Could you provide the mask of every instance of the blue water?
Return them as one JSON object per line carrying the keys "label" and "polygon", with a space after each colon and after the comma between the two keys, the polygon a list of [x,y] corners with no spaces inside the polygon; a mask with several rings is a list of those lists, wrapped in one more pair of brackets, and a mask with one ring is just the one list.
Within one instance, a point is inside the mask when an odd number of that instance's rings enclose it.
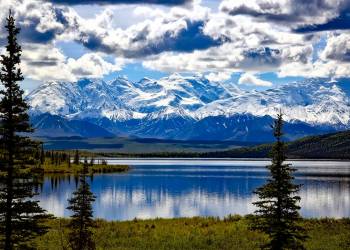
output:
{"label": "blue water", "polygon": [[[244,214],[252,213],[255,209],[252,203],[258,199],[253,193],[255,189],[265,183],[268,173],[265,166],[269,161],[209,160],[109,160],[109,163],[118,164],[129,164],[132,170],[127,173],[121,174],[105,174],[95,175],[89,182],[94,193],[97,197],[94,206],[94,216],[110,220],[130,220],[134,218],[152,218],[161,217],[166,218],[200,216],[216,216],[223,217],[229,214]],[[299,161],[291,163],[297,170],[295,183],[303,185],[300,192],[301,200],[301,214],[305,217],[350,217],[350,162],[322,161]],[[68,200],[76,187],[76,179],[72,176],[46,177],[40,194],[37,198],[45,209],[57,216],[69,216],[69,211],[66,210]]]}

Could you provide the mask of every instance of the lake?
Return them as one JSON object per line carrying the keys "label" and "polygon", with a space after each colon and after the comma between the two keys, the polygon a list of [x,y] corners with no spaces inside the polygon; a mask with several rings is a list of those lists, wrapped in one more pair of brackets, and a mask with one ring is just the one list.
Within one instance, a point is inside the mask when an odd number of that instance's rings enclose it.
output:
{"label": "lake", "polygon": [[[254,160],[228,160],[216,159],[206,160],[184,159],[109,159],[108,164],[127,164],[131,166],[130,172],[120,174],[102,174],[94,175],[89,181],[92,190],[97,197],[93,206],[95,217],[111,220],[130,220],[134,218],[153,218],[160,217],[165,218],[203,216],[216,216],[223,217],[229,214],[236,214],[245,215],[253,212],[256,208],[251,204],[258,199],[253,191],[258,187],[264,184],[268,176],[268,172],[265,167],[270,161]],[[305,217],[350,217],[350,162],[342,161],[291,161],[292,165],[297,169],[295,182],[303,185],[300,192],[301,200],[301,214]],[[76,187],[76,179],[72,176],[47,176],[37,198],[42,206],[57,217],[69,216],[69,211],[66,210],[67,202]]]}

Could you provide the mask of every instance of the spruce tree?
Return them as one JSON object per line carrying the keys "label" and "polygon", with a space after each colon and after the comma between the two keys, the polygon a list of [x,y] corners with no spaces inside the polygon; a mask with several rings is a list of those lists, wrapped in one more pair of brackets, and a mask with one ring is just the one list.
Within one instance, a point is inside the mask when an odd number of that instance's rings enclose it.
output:
{"label": "spruce tree", "polygon": [[45,153],[43,143],[41,145],[40,159],[40,163],[43,164],[45,163]]}
{"label": "spruce tree", "polygon": [[80,177],[80,181],[78,189],[73,193],[73,197],[69,201],[69,206],[66,208],[73,212],[69,226],[70,229],[69,238],[70,245],[73,250],[91,250],[95,249],[95,244],[92,238],[93,235],[91,230],[95,225],[93,218],[92,204],[95,200],[95,196],[93,194],[90,190],[90,186],[86,181],[86,177],[88,170],[87,168],[88,166],[87,162],[84,163],[83,171]]}
{"label": "spruce tree", "polygon": [[6,250],[15,249],[31,249],[29,241],[35,237],[44,233],[48,230],[42,223],[44,219],[48,218],[43,209],[39,206],[38,202],[32,199],[34,195],[35,177],[30,170],[33,165],[33,156],[39,149],[39,144],[33,141],[26,135],[33,131],[29,123],[28,107],[23,98],[23,91],[18,84],[23,78],[20,67],[21,48],[17,41],[17,36],[20,31],[16,26],[14,18],[10,10],[9,16],[6,18],[7,23],[5,27],[8,33],[7,39],[6,52],[0,57],[0,80],[3,86],[0,92],[1,97],[0,104],[0,143],[1,147],[0,178],[0,247]]}
{"label": "spruce tree", "polygon": [[77,165],[81,164],[80,163],[80,157],[79,152],[77,149],[75,152],[74,159],[73,163]]}
{"label": "spruce tree", "polygon": [[55,152],[51,151],[50,160],[51,164],[54,164],[54,153]]}
{"label": "spruce tree", "polygon": [[259,196],[259,201],[254,203],[258,208],[255,212],[256,216],[253,221],[252,228],[263,232],[270,236],[270,242],[262,248],[277,250],[288,249],[305,249],[302,243],[307,237],[304,230],[299,224],[301,218],[298,212],[300,208],[298,204],[300,202],[300,198],[297,194],[301,186],[293,183],[294,178],[292,175],[295,170],[290,164],[285,164],[286,156],[286,144],[282,141],[283,131],[283,116],[280,111],[272,127],[274,136],[276,139],[271,152],[272,164],[267,167],[270,172],[270,177],[265,185],[257,189],[255,193]]}
{"label": "spruce tree", "polygon": [[70,154],[68,154],[67,162],[68,164],[68,168],[71,168],[71,161]]}
{"label": "spruce tree", "polygon": [[93,166],[95,162],[95,160],[93,156],[92,156],[90,160],[90,166]]}

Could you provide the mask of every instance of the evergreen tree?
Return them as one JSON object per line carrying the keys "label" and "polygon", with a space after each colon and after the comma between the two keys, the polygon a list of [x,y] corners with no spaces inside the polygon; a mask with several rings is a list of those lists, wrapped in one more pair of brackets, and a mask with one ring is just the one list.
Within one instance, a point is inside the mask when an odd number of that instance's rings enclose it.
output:
{"label": "evergreen tree", "polygon": [[73,250],[91,250],[95,249],[95,244],[92,238],[92,233],[91,229],[95,226],[93,218],[92,204],[96,198],[90,190],[90,186],[86,181],[87,170],[88,164],[84,163],[83,171],[80,177],[80,183],[78,189],[73,193],[73,197],[69,201],[69,205],[66,209],[72,210],[73,214],[71,217],[71,221],[69,224],[70,231],[69,235],[69,239],[70,245]]}
{"label": "evergreen tree", "polygon": [[37,148],[34,153],[34,159],[35,161],[40,160],[40,155],[39,148]]}
{"label": "evergreen tree", "polygon": [[77,149],[75,152],[74,159],[73,163],[79,165],[80,163],[80,159],[79,152]]}
{"label": "evergreen tree", "polygon": [[44,234],[48,229],[42,225],[43,220],[48,218],[43,209],[39,206],[38,202],[32,199],[34,195],[35,177],[28,168],[33,167],[33,156],[39,149],[39,145],[23,134],[32,133],[32,129],[29,123],[28,107],[23,98],[23,91],[17,83],[23,80],[22,74],[19,67],[20,63],[21,48],[17,41],[17,36],[20,30],[15,25],[15,20],[10,10],[9,16],[6,19],[7,23],[5,27],[8,33],[7,39],[6,52],[1,56],[0,61],[1,66],[0,73],[0,80],[3,86],[0,92],[1,97],[0,104],[0,143],[1,147],[0,178],[0,247],[6,250],[15,249],[30,249],[30,240],[39,235]]}
{"label": "evergreen tree", "polygon": [[70,154],[68,154],[67,163],[68,161],[68,167],[70,168],[71,167],[71,163]]}
{"label": "evergreen tree", "polygon": [[302,243],[307,237],[303,228],[298,224],[301,218],[298,211],[300,208],[298,205],[300,198],[297,194],[301,186],[293,184],[293,178],[292,173],[296,170],[289,164],[285,164],[286,157],[285,153],[286,147],[282,140],[283,118],[282,113],[280,112],[272,127],[276,140],[271,152],[272,164],[268,166],[271,176],[265,185],[257,189],[255,193],[259,196],[259,201],[254,203],[258,208],[255,212],[256,216],[253,221],[252,228],[263,232],[270,236],[270,242],[264,248],[276,250],[289,249],[305,249]]}
{"label": "evergreen tree", "polygon": [[90,165],[93,166],[95,162],[95,160],[93,156],[92,156],[90,160]]}
{"label": "evergreen tree", "polygon": [[55,152],[51,151],[50,160],[52,165],[53,163],[54,165],[54,153]]}
{"label": "evergreen tree", "polygon": [[57,152],[54,152],[53,157],[55,166],[56,164],[57,166]]}
{"label": "evergreen tree", "polygon": [[45,163],[45,153],[43,143],[41,145],[40,159],[40,163],[43,164]]}
{"label": "evergreen tree", "polygon": [[87,166],[88,166],[88,158],[86,157],[84,157],[84,167]]}

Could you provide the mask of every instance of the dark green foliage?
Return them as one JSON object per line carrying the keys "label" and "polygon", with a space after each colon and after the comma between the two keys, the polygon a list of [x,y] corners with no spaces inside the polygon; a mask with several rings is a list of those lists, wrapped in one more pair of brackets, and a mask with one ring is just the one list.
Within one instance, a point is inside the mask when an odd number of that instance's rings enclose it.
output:
{"label": "dark green foliage", "polygon": [[80,165],[80,157],[79,152],[77,149],[75,152],[74,159],[73,163],[78,165],[79,163]]}
{"label": "dark green foliage", "polygon": [[40,159],[40,163],[43,164],[45,163],[45,153],[44,149],[43,144],[41,144]]}
{"label": "dark green foliage", "polygon": [[[286,143],[286,154],[288,158],[299,159],[350,159],[350,131],[344,131],[340,132],[314,136],[310,136],[291,142]],[[200,157],[217,158],[223,157],[242,158],[266,158],[271,150],[272,148],[272,144],[265,144],[251,147],[245,147],[224,151],[201,153],[199,155]],[[190,154],[187,153],[180,157],[198,157],[198,155]],[[144,157],[148,157],[146,154]],[[162,157],[159,154],[158,157]]]}
{"label": "dark green foliage", "polygon": [[95,160],[94,157],[91,157],[90,162],[90,166],[93,166],[95,164]]}
{"label": "dark green foliage", "polygon": [[32,132],[27,112],[29,108],[23,98],[23,91],[17,82],[24,80],[19,66],[21,53],[21,48],[17,42],[17,36],[20,30],[15,25],[15,21],[10,11],[7,21],[6,29],[8,33],[6,49],[6,53],[2,55],[0,61],[1,65],[0,78],[3,88],[0,92],[1,96],[0,107],[0,139],[1,151],[0,187],[0,244],[3,249],[30,249],[31,247],[28,242],[35,237],[44,234],[48,228],[42,225],[43,220],[48,218],[44,211],[39,205],[37,201],[31,199],[34,195],[33,190],[37,182],[35,177],[30,170],[33,164],[39,164],[38,158],[39,145],[23,134]]}
{"label": "dark green foliage", "polygon": [[68,154],[67,158],[68,168],[71,168],[71,163],[70,154]]}
{"label": "dark green foliage", "polygon": [[278,250],[287,249],[304,249],[302,242],[306,239],[305,230],[299,224],[301,218],[298,211],[300,208],[298,205],[300,198],[297,194],[301,186],[293,184],[293,178],[292,174],[295,170],[289,164],[285,164],[286,157],[285,153],[286,147],[282,139],[283,118],[281,112],[273,125],[273,131],[276,141],[272,148],[271,154],[272,160],[272,164],[268,166],[271,176],[265,185],[257,189],[255,193],[259,196],[259,201],[254,203],[258,208],[254,213],[258,216],[253,218],[252,228],[263,232],[270,236],[270,242],[264,246],[268,249]]}
{"label": "dark green foliage", "polygon": [[350,131],[344,131],[335,133],[316,136],[312,136],[303,138],[288,144],[288,150],[287,154],[292,158],[302,158],[325,159],[350,159]]}
{"label": "dark green foliage", "polygon": [[54,153],[55,152],[51,151],[50,158],[51,164],[54,164],[54,159],[55,161],[54,157]]}
{"label": "dark green foliage", "polygon": [[70,231],[69,236],[69,241],[70,245],[73,250],[90,250],[95,249],[95,244],[92,237],[92,229],[95,225],[93,218],[92,203],[94,202],[95,198],[93,194],[90,190],[90,186],[86,181],[87,167],[87,163],[84,163],[84,170],[80,178],[80,183],[77,191],[74,192],[72,199],[69,200],[69,206],[66,208],[73,212],[72,219],[69,224]]}

